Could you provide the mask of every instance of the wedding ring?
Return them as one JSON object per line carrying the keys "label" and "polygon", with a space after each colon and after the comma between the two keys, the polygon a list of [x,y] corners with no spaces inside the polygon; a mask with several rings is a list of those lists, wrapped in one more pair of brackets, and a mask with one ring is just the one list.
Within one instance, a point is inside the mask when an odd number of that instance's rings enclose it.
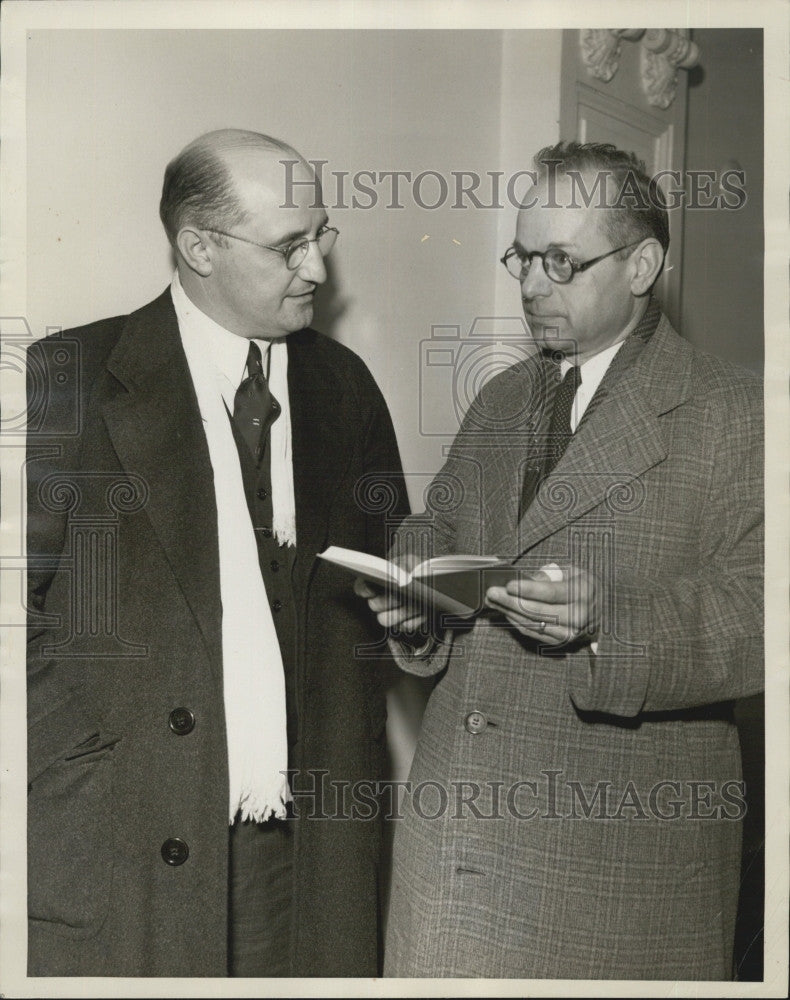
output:
{"label": "wedding ring", "polygon": [[545,621],[541,621],[538,625],[537,627],[537,631],[542,635],[545,631],[547,623]]}

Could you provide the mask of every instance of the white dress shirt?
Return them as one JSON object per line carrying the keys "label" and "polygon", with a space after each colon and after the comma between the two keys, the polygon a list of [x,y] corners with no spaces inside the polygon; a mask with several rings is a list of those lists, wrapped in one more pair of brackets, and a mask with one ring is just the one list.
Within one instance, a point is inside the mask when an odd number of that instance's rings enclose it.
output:
{"label": "white dress shirt", "polygon": [[[245,376],[249,341],[221,327],[193,304],[185,293],[176,272],[170,287],[183,345],[203,422],[212,470],[217,512],[222,627],[223,689],[226,722],[230,792],[229,820],[232,824],[237,816],[262,822],[273,815],[283,819],[290,796],[287,779],[288,755],[286,728],[285,678],[280,648],[258,560],[257,546],[246,500],[238,454],[230,422],[236,389]],[[287,390],[277,398],[283,406],[287,405]],[[203,542],[196,529],[195,545]]]}
{"label": "white dress shirt", "polygon": [[[573,401],[570,420],[571,429],[574,434],[581,419],[598,387],[615,356],[625,341],[624,340],[614,344],[590,358],[580,366],[581,382]],[[560,361],[560,374],[562,378],[572,366],[571,362],[564,358]]]}

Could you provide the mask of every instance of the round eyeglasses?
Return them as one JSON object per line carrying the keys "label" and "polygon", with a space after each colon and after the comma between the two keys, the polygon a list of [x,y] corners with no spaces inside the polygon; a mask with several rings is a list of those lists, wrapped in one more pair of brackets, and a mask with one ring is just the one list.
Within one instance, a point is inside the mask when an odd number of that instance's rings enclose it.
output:
{"label": "round eyeglasses", "polygon": [[551,248],[544,252],[536,251],[524,252],[512,245],[500,260],[510,275],[520,281],[524,280],[528,273],[535,257],[541,258],[543,269],[549,279],[556,283],[565,284],[571,282],[576,274],[584,271],[603,260],[622,250],[635,246],[643,240],[640,240],[618,247],[588,261],[579,263],[562,250],[557,248]]}
{"label": "round eyeglasses", "polygon": [[302,238],[298,239],[284,248],[276,246],[263,244],[242,236],[228,232],[209,228],[207,231],[279,253],[283,256],[286,267],[290,270],[297,270],[306,259],[310,243],[316,243],[319,251],[323,257],[327,256],[333,247],[339,234],[339,230],[335,227],[323,226],[314,239]]}

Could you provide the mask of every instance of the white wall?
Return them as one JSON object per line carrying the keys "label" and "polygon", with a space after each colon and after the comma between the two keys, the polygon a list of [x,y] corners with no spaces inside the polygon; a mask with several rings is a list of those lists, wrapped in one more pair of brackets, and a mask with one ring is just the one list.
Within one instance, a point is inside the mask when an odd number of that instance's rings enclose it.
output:
{"label": "white wall", "polygon": [[[158,294],[170,277],[169,251],[156,212],[165,163],[194,136],[213,128],[236,124],[285,138],[311,159],[327,159],[325,191],[330,210],[338,195],[331,171],[435,170],[452,186],[446,205],[433,211],[419,207],[406,184],[400,210],[388,208],[389,182],[377,185],[378,205],[330,211],[342,235],[331,259],[331,281],[318,298],[315,325],[351,346],[368,362],[390,405],[407,471],[418,474],[410,485],[415,505],[448,440],[420,434],[420,403],[426,430],[453,426],[449,372],[435,372],[430,396],[420,401],[420,342],[430,337],[432,324],[457,325],[466,333],[475,316],[519,314],[518,290],[496,261],[512,238],[515,209],[453,209],[453,171],[516,171],[526,166],[534,149],[558,137],[560,31],[255,31],[31,30],[28,45],[28,318],[37,335],[53,324],[65,327],[134,309]],[[438,184],[427,179],[421,189],[423,202],[438,201]]]}

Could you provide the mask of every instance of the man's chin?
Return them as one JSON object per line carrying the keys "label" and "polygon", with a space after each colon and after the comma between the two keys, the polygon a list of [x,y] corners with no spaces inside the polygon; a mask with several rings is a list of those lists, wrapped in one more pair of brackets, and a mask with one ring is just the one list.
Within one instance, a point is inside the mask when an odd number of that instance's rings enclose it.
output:
{"label": "man's chin", "polygon": [[291,301],[287,316],[284,320],[282,325],[283,329],[283,335],[296,332],[310,325],[313,318],[314,311],[312,298],[303,300],[293,299]]}
{"label": "man's chin", "polygon": [[532,332],[533,339],[536,344],[541,350],[554,352],[555,351],[564,355],[575,355],[579,349],[579,345],[577,341],[564,335],[560,335],[558,330],[545,329],[538,329]]}

